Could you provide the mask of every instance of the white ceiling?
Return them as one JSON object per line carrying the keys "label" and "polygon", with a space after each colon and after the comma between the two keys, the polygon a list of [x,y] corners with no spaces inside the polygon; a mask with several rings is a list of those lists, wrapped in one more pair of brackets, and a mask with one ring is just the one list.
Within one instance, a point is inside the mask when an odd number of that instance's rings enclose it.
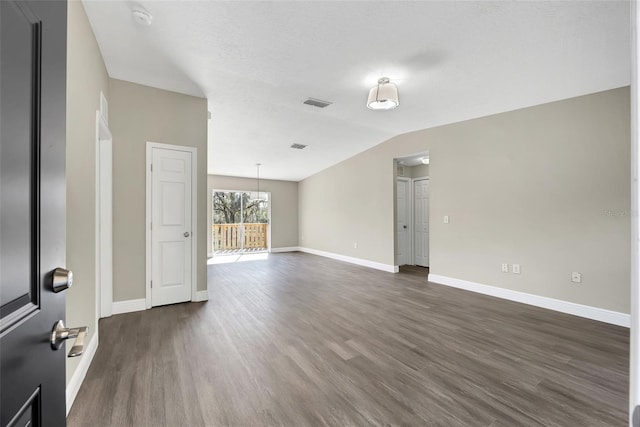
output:
{"label": "white ceiling", "polygon": [[[85,0],[84,3],[111,77],[208,98],[211,117],[209,131],[209,173],[254,177],[256,163],[262,163],[261,176],[273,179],[300,180],[401,133],[628,85],[630,80],[630,7],[627,1],[561,1],[426,1],[422,2],[386,1],[329,2],[325,1],[144,1],[138,2]],[[368,110],[365,106],[368,89],[384,74],[399,84],[400,108],[385,112]],[[145,28],[134,22],[130,12],[138,4],[153,14],[153,25]],[[323,110],[301,104],[308,96],[329,101],[334,104]],[[305,150],[289,149],[292,143],[308,144]]]}

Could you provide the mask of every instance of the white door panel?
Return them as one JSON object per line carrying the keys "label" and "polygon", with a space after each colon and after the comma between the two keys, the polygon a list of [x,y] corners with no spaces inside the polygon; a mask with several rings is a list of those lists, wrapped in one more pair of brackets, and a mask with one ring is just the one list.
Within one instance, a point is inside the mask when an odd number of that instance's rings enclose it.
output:
{"label": "white door panel", "polygon": [[397,187],[396,215],[397,223],[397,252],[396,261],[398,265],[405,265],[411,263],[411,233],[410,229],[411,221],[411,199],[410,182],[405,180],[397,180]]}
{"label": "white door panel", "polygon": [[425,180],[419,180],[414,182],[414,243],[415,265],[429,267],[429,179]]}
{"label": "white door panel", "polygon": [[167,149],[153,148],[152,155],[152,185],[151,196],[152,214],[151,239],[152,263],[151,267],[152,281],[152,306],[177,303],[191,300],[192,278],[191,270],[192,256],[192,226],[191,222],[192,194],[191,186],[192,172],[192,156],[190,152]]}

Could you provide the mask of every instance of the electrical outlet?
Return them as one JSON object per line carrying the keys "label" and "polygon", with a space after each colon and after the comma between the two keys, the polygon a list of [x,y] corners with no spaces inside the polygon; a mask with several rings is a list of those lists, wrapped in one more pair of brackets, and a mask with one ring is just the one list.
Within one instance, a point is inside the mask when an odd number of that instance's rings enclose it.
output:
{"label": "electrical outlet", "polygon": [[449,223],[449,217],[450,216],[446,215],[444,217],[444,223],[447,224]]}
{"label": "electrical outlet", "polygon": [[520,274],[520,265],[518,264],[513,264],[512,267],[512,273],[516,274]]}
{"label": "electrical outlet", "polygon": [[581,283],[581,273],[577,272],[572,272],[571,277],[571,281],[574,283]]}
{"label": "electrical outlet", "polygon": [[509,271],[509,265],[507,263],[503,263],[501,267],[501,271],[504,273],[508,273]]}

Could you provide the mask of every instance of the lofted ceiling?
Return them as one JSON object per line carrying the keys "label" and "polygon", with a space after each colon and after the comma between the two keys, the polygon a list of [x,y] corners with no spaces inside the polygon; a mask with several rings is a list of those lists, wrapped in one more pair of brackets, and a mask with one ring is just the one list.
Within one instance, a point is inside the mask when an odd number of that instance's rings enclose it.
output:
{"label": "lofted ceiling", "polygon": [[[256,163],[261,163],[261,177],[298,181],[399,134],[628,85],[630,81],[630,4],[625,1],[352,1],[117,1],[83,0],[110,77],[207,98],[210,111],[208,173],[254,177]],[[392,111],[370,111],[365,106],[368,91],[380,76],[387,76],[399,86],[400,106]],[[147,28],[133,21],[131,10],[141,6],[153,15],[153,24]],[[323,109],[301,104],[308,97],[329,101],[333,104]],[[308,145],[303,151],[289,148],[293,143]]]}

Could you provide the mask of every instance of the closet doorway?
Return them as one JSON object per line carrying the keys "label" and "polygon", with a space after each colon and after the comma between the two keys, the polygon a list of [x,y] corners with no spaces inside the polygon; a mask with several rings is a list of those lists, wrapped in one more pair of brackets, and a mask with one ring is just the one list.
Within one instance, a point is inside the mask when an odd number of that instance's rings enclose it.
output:
{"label": "closet doorway", "polygon": [[425,151],[411,155],[394,159],[396,186],[394,194],[395,243],[394,244],[395,264],[400,271],[405,266],[429,267],[429,208],[430,186],[429,170],[430,162],[429,152]]}

